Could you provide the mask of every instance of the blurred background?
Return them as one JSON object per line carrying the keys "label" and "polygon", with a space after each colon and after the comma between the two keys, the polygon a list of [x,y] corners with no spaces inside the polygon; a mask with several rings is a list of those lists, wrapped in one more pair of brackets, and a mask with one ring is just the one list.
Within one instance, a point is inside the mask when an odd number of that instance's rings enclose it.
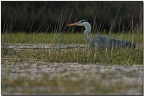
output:
{"label": "blurred background", "polygon": [[[97,30],[102,31],[109,32],[110,30],[114,32],[119,32],[123,31],[126,32],[130,32],[130,30],[134,30],[136,32],[142,32],[142,28],[143,20],[142,21],[143,13],[143,2],[141,1],[103,1],[105,2],[99,1],[1,1],[1,23],[2,33],[7,32],[24,32],[28,33],[33,32],[48,32],[46,33],[53,32],[53,31],[55,27],[60,25],[61,29],[66,28],[67,24],[70,23],[83,19],[85,19],[93,25],[92,27],[97,29]],[[82,28],[76,28],[76,32],[80,30]],[[114,26],[113,30],[110,29],[113,24]]]}

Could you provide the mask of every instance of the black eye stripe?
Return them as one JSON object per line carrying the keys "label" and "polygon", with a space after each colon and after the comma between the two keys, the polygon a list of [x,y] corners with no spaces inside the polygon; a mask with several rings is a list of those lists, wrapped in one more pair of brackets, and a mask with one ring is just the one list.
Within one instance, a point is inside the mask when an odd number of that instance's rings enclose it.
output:
{"label": "black eye stripe", "polygon": [[85,20],[81,20],[80,22],[82,23],[83,22],[88,22]]}

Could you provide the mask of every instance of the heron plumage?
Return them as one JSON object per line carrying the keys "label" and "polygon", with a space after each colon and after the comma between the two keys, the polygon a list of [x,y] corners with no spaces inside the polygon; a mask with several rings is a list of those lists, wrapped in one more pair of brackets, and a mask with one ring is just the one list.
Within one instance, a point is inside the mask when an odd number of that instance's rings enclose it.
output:
{"label": "heron plumage", "polygon": [[128,48],[132,47],[135,48],[136,46],[136,44],[132,42],[124,40],[121,40],[116,38],[112,38],[104,36],[98,36],[92,39],[90,38],[88,34],[91,32],[91,25],[85,20],[81,20],[75,23],[70,24],[67,26],[84,26],[85,27],[84,34],[85,38],[88,42],[89,43],[91,44],[89,45],[95,46],[99,48],[104,47],[111,47],[109,48],[114,47],[130,47]]}

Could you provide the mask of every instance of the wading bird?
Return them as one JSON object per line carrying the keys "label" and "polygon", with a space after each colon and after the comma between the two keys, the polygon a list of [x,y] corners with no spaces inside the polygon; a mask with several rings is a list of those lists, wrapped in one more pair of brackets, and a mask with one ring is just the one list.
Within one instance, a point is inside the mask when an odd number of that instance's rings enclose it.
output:
{"label": "wading bird", "polygon": [[104,36],[98,36],[92,39],[89,37],[88,33],[91,32],[91,25],[85,20],[80,20],[80,21],[73,23],[67,25],[70,26],[84,26],[85,27],[84,34],[85,38],[88,42],[88,44],[89,42],[91,46],[95,46],[99,48],[106,47],[112,48],[113,47],[126,47],[130,48],[131,47],[135,48],[136,46],[136,44],[135,43],[124,40],[120,40],[115,38],[112,38]]}

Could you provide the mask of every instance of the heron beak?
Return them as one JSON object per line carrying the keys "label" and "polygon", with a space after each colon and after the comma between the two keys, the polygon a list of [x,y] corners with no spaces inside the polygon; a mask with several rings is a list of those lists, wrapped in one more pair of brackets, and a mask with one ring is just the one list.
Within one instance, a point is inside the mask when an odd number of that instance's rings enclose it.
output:
{"label": "heron beak", "polygon": [[68,26],[77,26],[78,25],[77,21],[76,23],[72,23],[67,25]]}

